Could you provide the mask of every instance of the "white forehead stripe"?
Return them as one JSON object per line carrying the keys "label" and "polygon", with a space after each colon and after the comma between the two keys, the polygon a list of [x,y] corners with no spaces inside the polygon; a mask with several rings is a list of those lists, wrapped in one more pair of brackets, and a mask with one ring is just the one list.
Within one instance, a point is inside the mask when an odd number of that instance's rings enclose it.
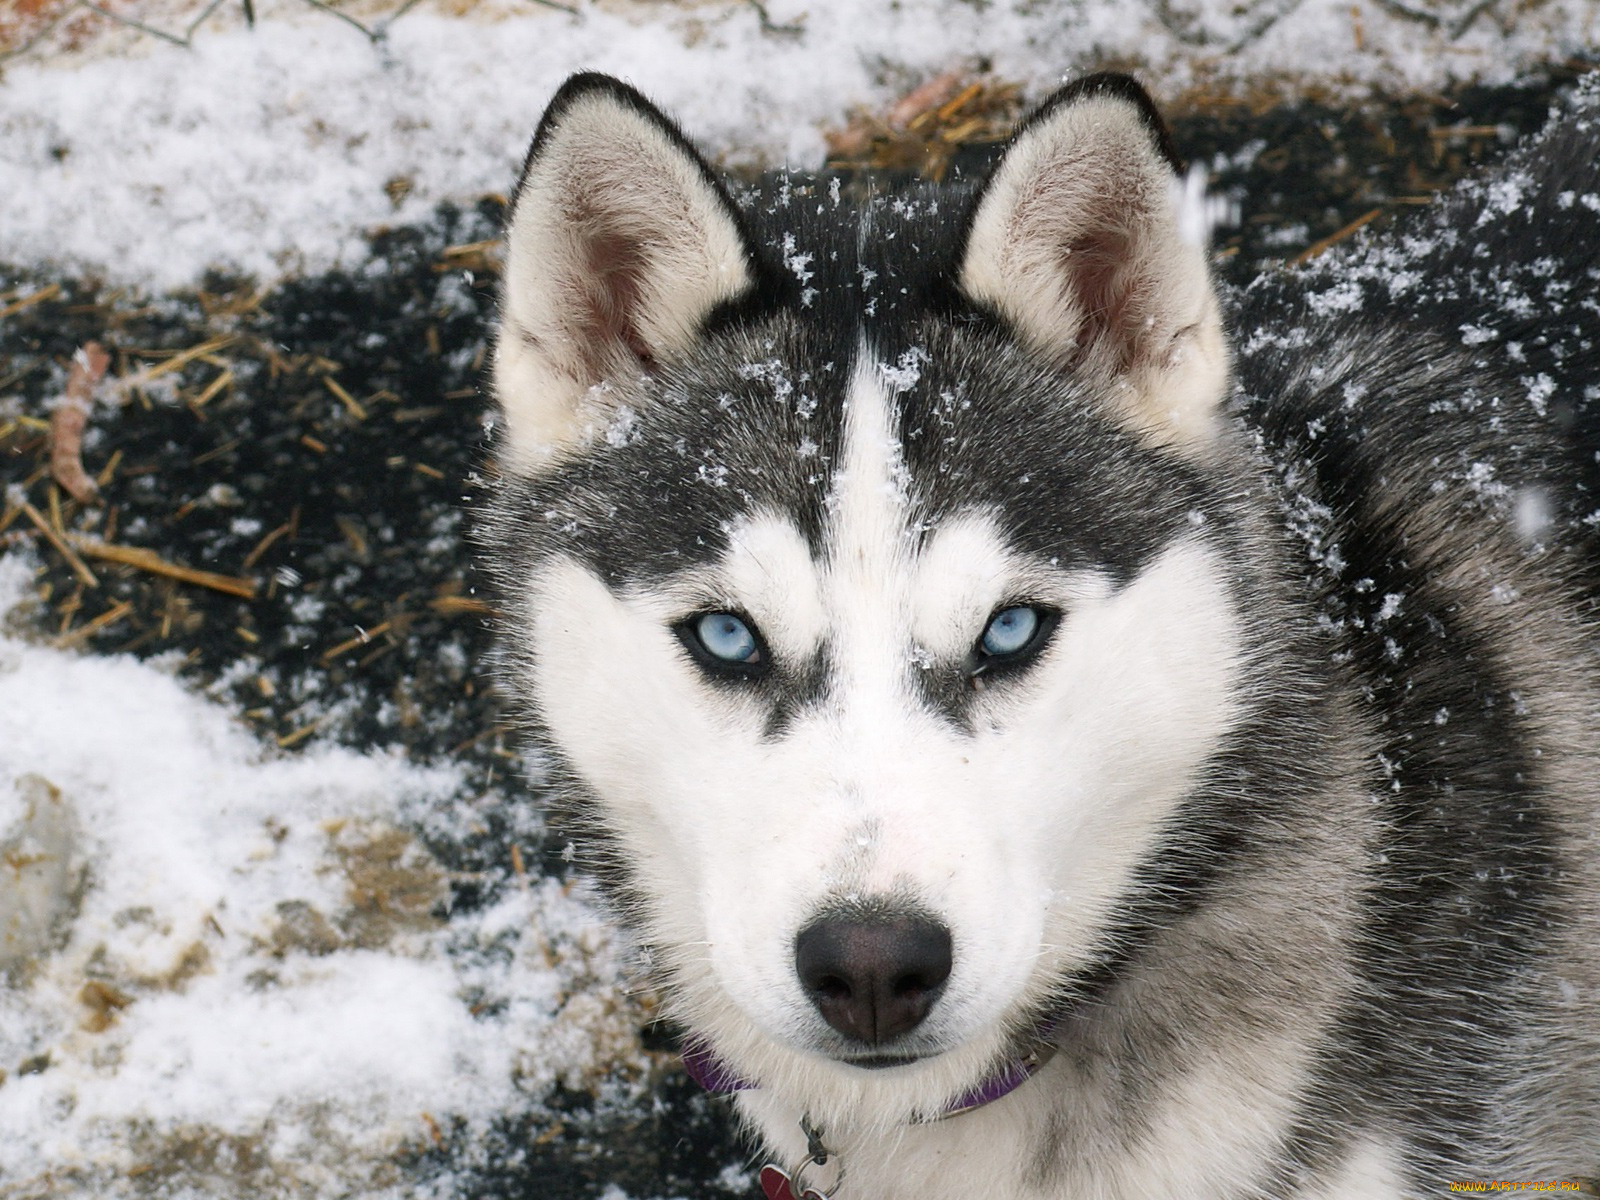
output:
{"label": "white forehead stripe", "polygon": [[881,367],[863,347],[848,390],[839,463],[828,500],[824,597],[834,647],[833,664],[840,682],[867,720],[888,719],[890,710],[908,710],[912,565],[907,527],[910,514],[906,472],[898,439],[894,396]]}
{"label": "white forehead stripe", "polygon": [[880,365],[862,348],[847,394],[840,460],[828,500],[830,558],[836,571],[852,571],[852,565],[873,566],[902,557],[907,513],[907,476],[896,431],[895,405]]}

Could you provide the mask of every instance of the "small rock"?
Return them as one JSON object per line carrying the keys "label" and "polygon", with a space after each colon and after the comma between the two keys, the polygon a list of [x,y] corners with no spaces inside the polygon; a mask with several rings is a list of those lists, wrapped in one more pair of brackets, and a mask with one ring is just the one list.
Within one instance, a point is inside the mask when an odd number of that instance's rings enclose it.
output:
{"label": "small rock", "polygon": [[24,1076],[41,1074],[52,1066],[51,1055],[47,1052],[25,1059],[18,1067],[17,1072],[18,1076]]}
{"label": "small rock", "polygon": [[365,949],[384,947],[398,934],[438,929],[450,894],[446,872],[433,854],[410,833],[380,821],[338,821],[328,828],[330,843],[346,881],[347,910],[339,916],[339,927],[348,944]]}
{"label": "small rock", "polygon": [[0,805],[0,813],[19,814],[0,830],[0,972],[10,972],[30,964],[64,942],[78,910],[87,871],[79,850],[78,822],[71,805],[58,788],[40,776],[29,774],[16,779],[13,803]]}
{"label": "small rock", "polygon": [[271,934],[271,945],[274,956],[281,957],[293,951],[300,951],[316,956],[331,954],[342,947],[343,942],[339,933],[321,912],[305,901],[289,900],[276,905],[277,919]]}
{"label": "small rock", "polygon": [[90,1011],[82,1026],[87,1030],[96,1033],[103,1032],[115,1024],[119,1012],[133,1003],[133,997],[112,985],[98,980],[91,980],[79,991],[78,1000]]}

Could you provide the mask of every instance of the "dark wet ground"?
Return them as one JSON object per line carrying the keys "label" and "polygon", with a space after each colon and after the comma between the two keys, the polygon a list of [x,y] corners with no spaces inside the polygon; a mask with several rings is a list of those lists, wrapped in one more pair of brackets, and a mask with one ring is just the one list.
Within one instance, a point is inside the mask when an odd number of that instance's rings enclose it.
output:
{"label": "dark wet ground", "polygon": [[[320,739],[366,747],[398,746],[417,759],[464,761],[484,798],[475,830],[433,848],[448,865],[490,880],[458,889],[456,905],[480,904],[509,878],[508,830],[526,830],[516,761],[480,672],[492,644],[463,533],[482,444],[487,327],[497,280],[489,247],[502,214],[497,200],[440,211],[429,225],[378,232],[365,268],[294,280],[261,295],[246,283],[213,280],[201,294],[147,301],[79,280],[26,279],[0,270],[0,293],[24,283],[60,283],[56,294],[0,320],[0,471],[50,524],[154,552],[170,562],[256,581],[253,600],[94,560],[98,586],[88,588],[7,492],[0,539],[39,543],[40,636],[98,651],[177,656],[184,676],[229,698],[261,732],[291,750]],[[1365,217],[1378,229],[1542,123],[1551,102],[1579,68],[1570,64],[1538,82],[1344,109],[1308,104],[1262,110],[1211,104],[1173,121],[1179,149],[1211,170],[1213,189],[1238,202],[1240,222],[1216,235],[1218,273],[1235,285],[1290,262]],[[587,1200],[614,1182],[634,1197],[747,1195],[748,1187],[717,1182],[727,1166],[748,1162],[718,1101],[673,1072],[651,1097],[620,1105],[577,1094],[551,1095],[542,1114],[511,1114],[487,1148],[451,1142],[410,1165],[421,1176],[457,1171],[463,1196]],[[82,512],[48,482],[42,424],[75,348],[93,338],[110,348],[118,375],[166,368],[117,412],[98,406],[84,457],[90,474],[104,473],[104,507]],[[559,846],[544,845],[529,869],[560,875]]]}

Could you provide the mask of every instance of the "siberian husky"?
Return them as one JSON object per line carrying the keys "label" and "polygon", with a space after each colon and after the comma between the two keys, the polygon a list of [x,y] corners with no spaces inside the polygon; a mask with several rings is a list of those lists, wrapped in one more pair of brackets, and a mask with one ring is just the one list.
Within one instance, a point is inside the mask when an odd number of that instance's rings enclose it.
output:
{"label": "siberian husky", "polygon": [[698,1078],[728,1091],[769,1152],[768,1195],[857,1200],[1247,1198],[1390,1200],[1498,1180],[1569,1185],[1600,1170],[1600,91],[1590,87],[1494,177],[1460,189],[1410,227],[1309,271],[1275,273],[1239,295],[1220,296],[1157,109],[1133,80],[1103,73],[1066,85],[1026,121],[984,179],[851,201],[833,180],[782,176],[747,189],[720,178],[665,115],[618,80],[587,73],[566,82],[540,123],[512,209],[496,356],[496,481],[480,535],[507,614],[502,683],[570,834],[654,967]]}

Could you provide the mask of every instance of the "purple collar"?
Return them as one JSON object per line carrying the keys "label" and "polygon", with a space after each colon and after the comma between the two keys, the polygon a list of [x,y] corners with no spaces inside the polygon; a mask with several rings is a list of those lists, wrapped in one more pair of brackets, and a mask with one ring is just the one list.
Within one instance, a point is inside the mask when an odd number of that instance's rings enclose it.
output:
{"label": "purple collar", "polygon": [[[1054,1054],[1055,1046],[1047,1037],[1053,1026],[1042,1031],[1036,1048],[1021,1059],[1012,1062],[975,1087],[953,1100],[935,1120],[956,1116],[978,1108],[1004,1097],[1032,1077]],[[709,1092],[722,1094],[755,1089],[755,1085],[739,1077],[698,1038],[686,1042],[681,1055],[684,1066],[689,1076]]]}

